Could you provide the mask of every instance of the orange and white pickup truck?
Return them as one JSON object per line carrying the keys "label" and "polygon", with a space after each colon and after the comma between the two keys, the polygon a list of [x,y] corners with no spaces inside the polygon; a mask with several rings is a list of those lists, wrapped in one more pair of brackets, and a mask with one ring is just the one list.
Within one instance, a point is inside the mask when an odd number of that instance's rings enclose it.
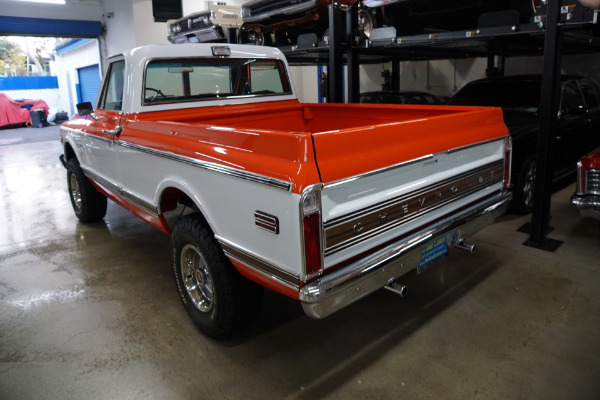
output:
{"label": "orange and white pickup truck", "polygon": [[79,113],[88,117],[69,121],[59,129],[64,151],[60,158],[67,169],[68,189],[76,216],[83,222],[97,221],[106,215],[107,197],[171,237],[171,259],[177,290],[190,317],[207,336],[224,338],[251,322],[259,314],[264,287],[299,301],[309,317],[322,318],[385,286],[402,294],[406,290],[397,280],[407,273],[422,270],[456,246],[472,248],[465,240],[504,212],[512,196],[506,187],[509,180],[511,143],[499,108],[354,104],[301,104],[298,100],[285,56],[276,48],[242,45],[184,44],[140,47],[111,58],[96,106],[81,104]]}

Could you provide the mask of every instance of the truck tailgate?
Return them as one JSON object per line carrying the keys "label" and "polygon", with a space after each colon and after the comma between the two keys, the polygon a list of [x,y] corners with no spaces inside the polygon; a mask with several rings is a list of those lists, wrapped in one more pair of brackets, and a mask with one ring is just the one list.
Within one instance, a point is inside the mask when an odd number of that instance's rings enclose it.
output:
{"label": "truck tailgate", "polygon": [[[434,106],[396,106],[374,105],[323,105],[307,106],[313,121],[308,121],[309,129],[313,134],[314,147],[323,183],[331,182],[398,164],[425,156],[509,135],[504,123],[500,108]],[[343,128],[345,120],[350,124],[347,128],[329,130],[329,125]]]}

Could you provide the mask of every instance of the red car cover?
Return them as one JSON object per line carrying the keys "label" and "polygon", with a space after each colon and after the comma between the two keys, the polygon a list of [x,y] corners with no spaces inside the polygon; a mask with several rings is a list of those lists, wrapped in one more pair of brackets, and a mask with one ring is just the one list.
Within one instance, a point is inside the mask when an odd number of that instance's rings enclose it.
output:
{"label": "red car cover", "polygon": [[42,100],[33,100],[15,101],[7,95],[3,93],[0,93],[0,127],[17,124],[22,124],[30,121],[30,111],[43,109],[46,117],[48,113],[48,106],[46,102]]}

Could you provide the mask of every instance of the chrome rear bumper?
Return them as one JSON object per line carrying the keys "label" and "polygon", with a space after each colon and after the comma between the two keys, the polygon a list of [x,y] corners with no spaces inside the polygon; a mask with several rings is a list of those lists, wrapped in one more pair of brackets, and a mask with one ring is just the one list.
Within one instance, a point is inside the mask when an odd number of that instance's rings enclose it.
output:
{"label": "chrome rear bumper", "polygon": [[444,236],[448,247],[453,247],[466,238],[490,224],[506,211],[512,198],[512,193],[505,191],[489,199],[479,206],[463,211],[437,222],[426,230],[418,233],[400,242],[391,245],[349,265],[344,268],[307,285],[300,290],[300,300],[307,315],[314,318],[322,318],[385,286],[391,281],[418,267],[424,248],[430,243]]}

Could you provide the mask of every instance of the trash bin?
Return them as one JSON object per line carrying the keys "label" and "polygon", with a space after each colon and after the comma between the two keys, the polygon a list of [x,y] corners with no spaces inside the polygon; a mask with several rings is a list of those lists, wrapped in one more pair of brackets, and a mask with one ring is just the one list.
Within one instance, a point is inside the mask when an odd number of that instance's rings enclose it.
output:
{"label": "trash bin", "polygon": [[37,109],[39,110],[32,110],[28,113],[30,113],[31,125],[34,128],[41,128],[48,125],[47,120],[46,114],[45,110],[41,109]]}

